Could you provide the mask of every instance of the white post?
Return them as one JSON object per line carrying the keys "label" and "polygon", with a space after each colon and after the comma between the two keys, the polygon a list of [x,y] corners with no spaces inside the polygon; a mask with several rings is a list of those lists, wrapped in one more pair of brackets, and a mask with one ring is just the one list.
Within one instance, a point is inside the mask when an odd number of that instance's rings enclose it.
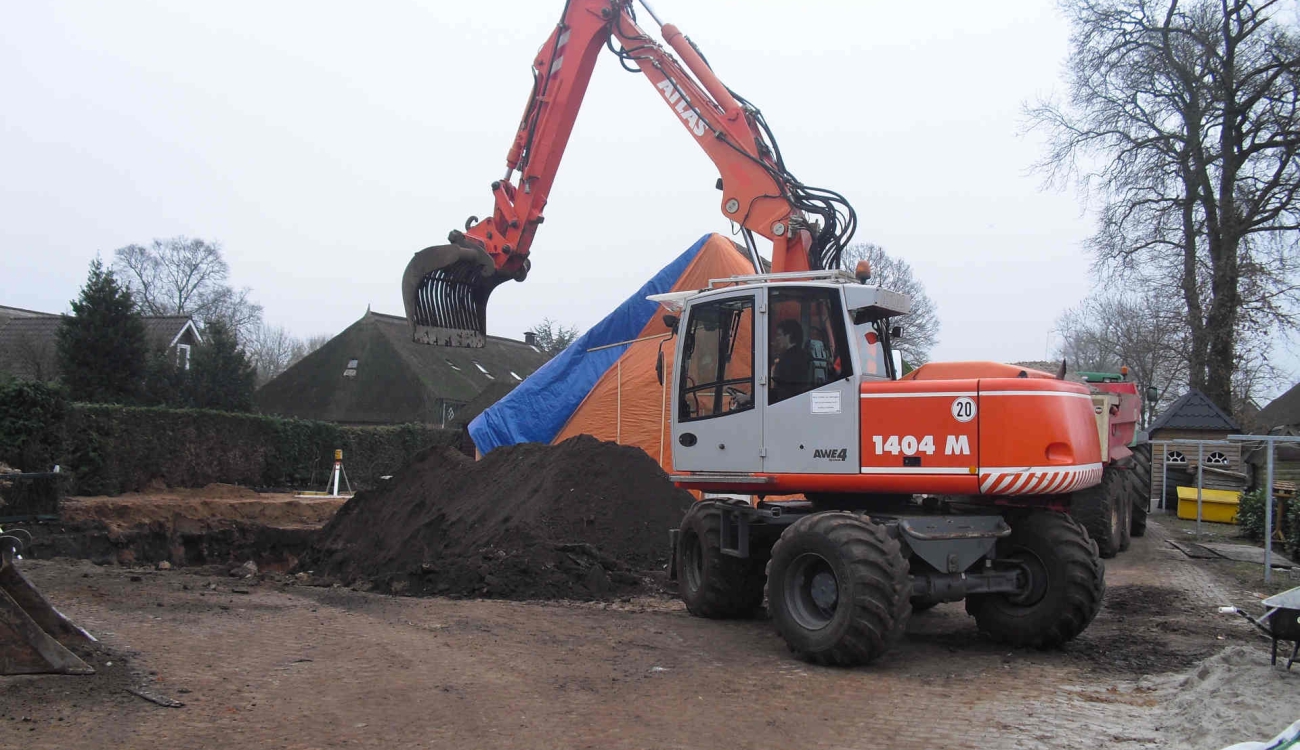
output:
{"label": "white post", "polygon": [[342,449],[336,449],[335,454],[335,459],[331,481],[332,487],[331,497],[339,497],[339,482],[341,470]]}
{"label": "white post", "polygon": [[[1168,457],[1168,443],[1161,443],[1162,457],[1162,480],[1160,490],[1161,494],[1160,501],[1160,507],[1167,512],[1167,479]],[[1175,519],[1177,516],[1177,499],[1175,495],[1175,509],[1174,507]]]}
{"label": "white post", "polygon": [[1198,542],[1201,538],[1202,532],[1201,528],[1202,516],[1203,471],[1203,459],[1204,447],[1203,443],[1198,443],[1198,460],[1197,483],[1197,522],[1196,529]]}
{"label": "white post", "polygon": [[1264,567],[1264,582],[1268,584],[1271,580],[1272,519],[1274,467],[1274,453],[1276,442],[1269,440],[1265,443],[1268,453],[1267,458],[1265,506],[1265,544]]}

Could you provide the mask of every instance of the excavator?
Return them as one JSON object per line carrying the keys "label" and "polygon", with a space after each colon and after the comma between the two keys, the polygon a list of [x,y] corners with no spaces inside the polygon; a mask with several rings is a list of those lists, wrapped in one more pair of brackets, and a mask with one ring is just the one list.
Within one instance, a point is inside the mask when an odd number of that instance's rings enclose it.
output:
{"label": "excavator", "polygon": [[[641,1],[671,53],[639,27],[632,0],[566,0],[559,22],[532,61],[533,85],[500,180],[492,183],[493,213],[449,234],[449,243],[416,252],[402,278],[405,309],[415,341],[441,346],[483,346],[488,298],[499,284],[528,276],[532,241],[597,57],[607,47],[626,70],[644,75],[672,115],[718,167],[722,214],[737,226],[755,273],[713,280],[707,289],[655,295],[675,343],[671,370],[659,354],[660,383],[669,380],[673,482],[701,496],[672,534],[672,575],[689,612],[708,618],[750,617],[764,606],[795,656],[820,664],[857,665],[875,661],[900,639],[913,612],[960,600],[989,638],[1016,646],[1051,647],[1075,638],[1097,614],[1105,591],[1098,545],[1068,511],[1100,492],[1115,507],[1122,482],[1105,481],[1128,452],[1116,430],[1123,416],[1106,395],[1048,372],[989,362],[930,363],[901,375],[891,352],[911,303],[906,296],[868,283],[871,269],[839,270],[857,218],[842,194],[805,185],[793,176],[760,109],[722,83],[695,44]],[[755,234],[771,242],[771,270],[761,264]]]}

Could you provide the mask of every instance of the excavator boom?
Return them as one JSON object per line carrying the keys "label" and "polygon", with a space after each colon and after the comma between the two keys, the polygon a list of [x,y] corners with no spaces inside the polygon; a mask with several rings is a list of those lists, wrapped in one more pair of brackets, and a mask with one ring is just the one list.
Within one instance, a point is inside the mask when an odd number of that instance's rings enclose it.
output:
{"label": "excavator boom", "polygon": [[531,266],[530,249],[566,145],[602,45],[612,51],[626,70],[642,73],[719,170],[723,215],[740,226],[757,271],[761,272],[754,234],[771,240],[773,272],[834,268],[855,227],[854,211],[838,193],[802,185],[788,170],[759,110],[724,86],[692,42],[671,24],[661,24],[661,35],[676,57],[638,27],[631,0],[567,0],[559,22],[532,62],[534,84],[507,158],[505,177],[491,184],[494,203],[489,217],[470,217],[463,229],[450,232],[447,243],[418,251],[405,269],[402,284],[404,305],[414,340],[433,345],[477,347],[485,344],[487,302],[494,288],[509,280],[524,281]]}

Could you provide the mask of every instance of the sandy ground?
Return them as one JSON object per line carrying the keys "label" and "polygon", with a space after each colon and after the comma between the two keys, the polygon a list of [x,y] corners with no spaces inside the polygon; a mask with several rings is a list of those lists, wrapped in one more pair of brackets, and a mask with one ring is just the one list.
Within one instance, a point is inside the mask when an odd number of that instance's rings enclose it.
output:
{"label": "sandy ground", "polygon": [[62,501],[60,508],[61,519],[68,523],[100,521],[112,530],[157,522],[171,524],[180,518],[198,522],[206,528],[230,521],[282,527],[303,526],[318,526],[328,521],[346,499],[318,497],[301,498],[291,494],[259,493],[251,489],[232,485],[214,484],[199,489],[162,489],[141,493],[128,493],[117,496],[89,496],[68,498]]}
{"label": "sandy ground", "polygon": [[[852,670],[817,668],[792,659],[768,621],[716,622],[689,617],[672,598],[648,598],[604,604],[541,603],[405,598],[191,572],[99,567],[83,561],[27,561],[24,568],[56,605],[103,640],[96,677],[0,677],[0,748],[309,748],[376,747],[516,748],[928,748],[1220,748],[1235,741],[1268,739],[1300,717],[1300,670],[1269,666],[1264,642],[1242,619],[1215,613],[1217,604],[1249,605],[1249,595],[1204,561],[1191,561],[1168,546],[1158,520],[1130,552],[1109,563],[1106,607],[1087,631],[1063,651],[1007,651],[982,639],[959,603],[914,616],[906,642],[876,665]],[[125,692],[134,683],[185,703],[181,708],[162,708]]]}

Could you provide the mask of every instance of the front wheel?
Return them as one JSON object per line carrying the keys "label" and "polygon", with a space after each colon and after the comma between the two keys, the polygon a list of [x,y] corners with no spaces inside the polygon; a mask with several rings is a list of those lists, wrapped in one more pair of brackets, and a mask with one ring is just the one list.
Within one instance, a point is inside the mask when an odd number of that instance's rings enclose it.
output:
{"label": "front wheel", "polygon": [[850,666],[868,663],[878,658],[901,638],[911,613],[911,586],[907,565],[897,541],[889,537],[884,528],[865,517],[836,511],[809,515],[788,527],[774,546],[768,568],[768,605],[773,621],[793,653],[802,659],[825,665]]}
{"label": "front wheel", "polygon": [[743,618],[753,616],[762,605],[764,586],[762,563],[725,555],[721,549],[721,509],[714,503],[702,501],[696,503],[688,512],[680,527],[678,546],[679,593],[689,612],[694,615],[711,619]]}
{"label": "front wheel", "polygon": [[1018,646],[1045,648],[1057,646],[1072,639],[1085,629],[1100,609],[1104,593],[1104,568],[1094,543],[1079,523],[1067,515],[1050,511],[1037,511],[1013,520],[1011,534],[998,542],[996,555],[1000,564],[1010,564],[1022,570],[1026,586],[1017,594],[986,594],[967,597],[967,612],[975,617],[979,629],[996,641]]}

